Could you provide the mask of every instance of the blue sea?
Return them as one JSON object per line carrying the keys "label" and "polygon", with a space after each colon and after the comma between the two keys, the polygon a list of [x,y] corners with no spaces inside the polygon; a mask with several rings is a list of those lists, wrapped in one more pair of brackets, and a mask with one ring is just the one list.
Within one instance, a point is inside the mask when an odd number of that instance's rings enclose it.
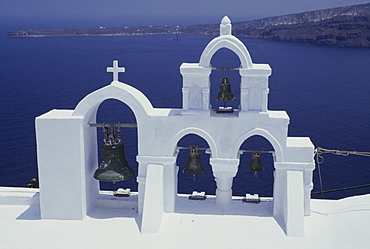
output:
{"label": "blue sea", "polygon": [[[106,67],[111,66],[113,60],[119,60],[119,65],[125,67],[126,72],[119,75],[120,80],[142,91],[156,108],[182,108],[182,79],[179,69],[182,62],[198,62],[202,51],[213,36],[181,35],[179,41],[175,41],[171,35],[149,35],[145,36],[106,37],[77,37],[15,38],[0,37],[1,106],[0,141],[0,186],[25,187],[31,178],[38,178],[34,119],[38,116],[52,109],[72,109],[88,94],[112,82],[112,74],[106,72]],[[270,64],[272,71],[269,82],[269,110],[286,110],[290,117],[289,136],[310,137],[315,146],[346,151],[370,151],[370,49],[331,47],[300,43],[276,42],[245,38],[240,38],[248,48],[254,63]],[[324,154],[324,161],[321,165],[321,177],[323,190],[337,189],[370,183],[370,157]],[[242,154],[238,173],[234,180],[233,194],[241,196],[247,193],[272,196],[273,182],[273,164],[271,154],[262,154],[263,171],[256,178],[247,170],[251,154]],[[194,190],[214,194],[216,187],[209,162],[209,155],[201,151],[202,163],[206,173],[193,178],[182,173],[189,152],[182,149],[177,160],[180,170],[178,193],[190,193]],[[126,105],[115,100],[107,100],[99,107],[98,122],[115,122],[128,123],[135,122],[135,117]],[[137,143],[136,128],[126,128],[122,134],[126,157],[131,167],[137,172]],[[212,65],[219,67],[237,67],[241,64],[236,56],[228,50],[219,50],[211,61]],[[241,149],[252,150],[272,150],[272,146],[262,137],[253,137],[244,142]],[[316,198],[331,198],[336,199],[370,192],[368,187],[312,196]],[[211,77],[212,107],[223,105],[214,100],[218,92],[222,71],[213,71]],[[101,189],[115,190],[120,187],[137,190],[137,182],[133,179],[113,184],[101,182]],[[204,148],[208,146],[203,139],[194,135],[189,135],[180,140],[179,145],[185,147],[195,143]],[[234,95],[239,96],[239,77],[237,71],[222,72],[229,77]],[[319,173],[317,168],[314,172],[314,192],[321,191]],[[103,138],[102,130],[98,130],[100,148]],[[238,99],[228,103],[237,109]],[[68,178],[54,184],[68,184]]]}

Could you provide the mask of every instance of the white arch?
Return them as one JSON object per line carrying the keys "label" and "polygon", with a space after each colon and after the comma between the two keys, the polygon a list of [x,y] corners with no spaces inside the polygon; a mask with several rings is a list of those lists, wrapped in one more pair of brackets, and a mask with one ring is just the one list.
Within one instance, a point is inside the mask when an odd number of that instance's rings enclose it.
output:
{"label": "white arch", "polygon": [[176,150],[178,141],[183,137],[189,134],[194,134],[199,136],[203,138],[207,142],[210,147],[211,151],[212,152],[211,157],[217,157],[218,153],[216,144],[214,140],[209,133],[208,134],[205,130],[194,127],[187,127],[189,128],[185,128],[180,131],[174,136],[173,137],[170,142],[167,149],[167,155],[169,156],[173,156],[175,151]]}
{"label": "white arch", "polygon": [[98,108],[102,102],[108,99],[116,99],[128,105],[133,112],[135,116],[138,123],[139,123],[139,119],[149,115],[153,110],[153,108],[150,102],[143,93],[136,89],[126,84],[117,82],[113,82],[107,86],[97,90],[91,93],[81,100],[76,107],[72,115],[73,116],[83,116],[86,118],[91,119],[96,117],[96,113]]}
{"label": "white arch", "polygon": [[282,147],[276,138],[273,136],[267,131],[263,129],[259,128],[252,129],[254,130],[249,131],[241,136],[240,137],[235,143],[232,151],[236,152],[235,154],[236,158],[237,158],[239,150],[243,142],[249,138],[255,135],[258,135],[263,137],[269,141],[273,147],[275,151],[275,159],[278,163],[283,161],[283,151]]}
{"label": "white arch", "polygon": [[209,68],[210,66],[210,62],[213,56],[218,50],[222,48],[226,48],[231,50],[236,53],[240,60],[242,68],[252,68],[253,64],[249,53],[247,49],[243,43],[239,39],[234,36],[230,35],[223,35],[225,36],[220,36],[213,39],[207,46],[204,50],[200,58],[199,66]]}

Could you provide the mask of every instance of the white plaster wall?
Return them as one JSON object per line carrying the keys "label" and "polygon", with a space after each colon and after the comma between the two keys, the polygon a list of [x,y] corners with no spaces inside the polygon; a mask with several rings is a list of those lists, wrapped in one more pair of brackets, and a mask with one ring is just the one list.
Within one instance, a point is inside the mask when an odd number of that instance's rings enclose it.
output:
{"label": "white plaster wall", "polygon": [[83,135],[83,118],[71,116],[72,111],[64,110],[52,110],[36,119],[36,130],[40,194],[40,201],[41,217],[44,219],[83,219],[86,215],[87,209],[86,202],[87,200],[86,195],[87,191],[86,186],[86,181],[92,181],[86,177],[86,159],[84,151],[85,147]]}
{"label": "white plaster wall", "polygon": [[[309,139],[292,138],[287,140],[287,131],[289,119],[285,112],[278,112],[270,111],[263,113],[251,113],[238,117],[228,118],[228,115],[212,116],[183,116],[176,110],[167,109],[161,110],[152,108],[149,101],[145,98],[143,104],[147,104],[145,109],[138,100],[143,97],[142,93],[138,91],[132,91],[131,87],[123,83],[116,82],[89,95],[80,102],[73,114],[88,115],[83,122],[87,122],[94,121],[98,104],[109,98],[116,98],[131,107],[136,117],[138,124],[138,151],[140,156],[150,156],[155,155],[161,157],[173,157],[176,152],[177,142],[184,136],[188,134],[195,134],[200,136],[206,140],[212,151],[211,158],[225,158],[238,159],[238,151],[242,143],[250,137],[256,135],[260,135],[266,138],[272,145],[276,152],[276,161],[300,161],[304,160],[308,162],[312,161],[313,151],[313,147],[310,143]],[[86,160],[93,162],[96,160],[96,128],[91,128],[85,123],[83,129],[87,146],[85,148]],[[297,155],[301,155],[308,158],[297,158]],[[90,174],[93,172],[93,168],[89,170]],[[141,173],[138,175],[143,175],[146,173]]]}

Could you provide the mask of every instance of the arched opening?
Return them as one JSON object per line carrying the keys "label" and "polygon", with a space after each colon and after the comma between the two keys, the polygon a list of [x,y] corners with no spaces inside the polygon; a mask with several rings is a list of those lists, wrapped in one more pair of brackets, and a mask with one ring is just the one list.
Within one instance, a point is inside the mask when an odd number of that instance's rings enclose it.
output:
{"label": "arched opening", "polygon": [[198,145],[199,149],[198,152],[200,155],[202,167],[204,168],[205,172],[204,174],[198,174],[193,180],[193,176],[188,174],[183,173],[185,166],[186,168],[188,157],[190,150],[188,149],[180,149],[178,154],[176,163],[179,167],[178,178],[178,185],[177,194],[190,194],[194,191],[202,192],[203,191],[208,195],[215,195],[216,185],[213,175],[211,166],[209,162],[210,156],[203,148],[210,148],[208,144],[204,139],[197,135],[193,134],[188,134],[180,139],[178,143],[178,147],[188,147],[191,145]]}
{"label": "arched opening", "polygon": [[[124,189],[129,188],[136,193],[138,190],[138,185],[136,181],[136,177],[138,170],[138,166],[136,161],[136,157],[138,153],[138,145],[137,128],[133,127],[121,127],[121,142],[124,146],[125,156],[129,166],[135,170],[135,176],[129,179],[115,183],[109,182],[100,181],[100,190],[107,190],[116,191],[119,187]],[[124,103],[118,100],[112,99],[107,99],[101,103],[98,109],[97,114],[97,123],[126,123],[135,124],[136,120],[135,116],[131,109]],[[97,131],[98,159],[99,164],[101,162],[103,141],[104,137],[104,133],[102,128],[98,126]],[[98,166],[96,164],[96,169]]]}
{"label": "arched opening", "polygon": [[219,69],[222,68],[240,68],[241,64],[239,57],[232,50],[225,48],[221,48],[214,54],[211,60],[211,65],[213,69],[210,78],[211,85],[210,94],[210,102],[212,109],[216,109],[220,106],[224,106],[224,103],[221,101],[217,101],[216,98],[220,91],[220,86],[222,78],[226,77],[230,79],[229,80],[231,86],[231,90],[236,99],[232,101],[228,101],[225,105],[231,107],[234,109],[238,109],[240,104],[240,86],[241,78],[238,70],[232,69]]}
{"label": "arched opening", "polygon": [[[240,149],[244,153],[240,155],[240,162],[237,174],[234,178],[233,187],[233,195],[238,196],[244,196],[247,194],[257,194],[263,197],[273,197],[273,185],[274,177],[273,179],[274,169],[274,160],[272,152],[275,150],[269,141],[263,137],[258,135],[254,135],[243,142]],[[258,172],[255,178],[255,172],[251,171],[247,171],[251,161],[252,155],[253,150],[261,151],[260,155],[262,164],[264,171],[262,172]]]}

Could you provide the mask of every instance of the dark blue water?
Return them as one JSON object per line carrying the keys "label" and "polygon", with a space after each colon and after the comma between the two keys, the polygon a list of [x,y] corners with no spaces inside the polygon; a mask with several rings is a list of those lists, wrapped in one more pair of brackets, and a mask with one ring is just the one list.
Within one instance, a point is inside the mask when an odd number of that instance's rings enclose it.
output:
{"label": "dark blue water", "polygon": [[[180,41],[172,41],[173,36],[161,35],[147,36],[107,37],[59,37],[28,39],[15,39],[0,37],[1,102],[0,145],[0,186],[26,186],[30,179],[37,176],[37,166],[34,118],[52,109],[74,109],[78,102],[88,94],[110,83],[113,75],[106,73],[106,67],[112,65],[112,60],[119,59],[119,65],[126,67],[126,72],[120,75],[120,81],[127,83],[141,90],[149,99],[154,107],[182,108],[182,79],[178,67],[184,62],[198,62],[203,49],[213,37],[207,36],[183,35]],[[325,47],[307,44],[272,42],[253,39],[241,38],[248,48],[254,63],[268,63],[272,68],[273,72],[269,82],[269,110],[286,110],[290,117],[289,136],[309,136],[316,146],[331,149],[358,151],[370,151],[370,110],[369,106],[370,88],[370,49]],[[370,183],[370,158],[358,156],[347,157],[325,154],[321,170],[324,190],[342,188]],[[263,196],[272,196],[273,176],[273,167],[271,155],[262,154],[265,171],[254,178],[252,172],[246,172],[251,155],[242,155],[239,171],[234,181],[233,195],[244,195],[248,193],[257,193]],[[179,193],[189,193],[193,190],[204,191],[209,194],[215,194],[215,185],[211,169],[208,163],[209,156],[201,152],[206,174],[198,176],[194,182],[191,176],[181,173],[186,163],[188,151],[181,151],[178,158],[180,168],[179,179]],[[135,122],[135,117],[125,104],[114,100],[107,100],[99,107],[98,122]],[[126,128],[122,135],[129,164],[138,172],[135,157],[137,153],[136,128]],[[237,67],[240,63],[237,57],[228,50],[218,51],[212,61],[212,66]],[[272,150],[271,146],[264,138],[252,137],[243,144],[242,149]],[[342,191],[324,195],[325,198],[340,198],[351,195],[370,193],[369,187],[354,190]],[[188,135],[178,142],[180,147],[195,144],[206,147],[208,146],[204,140],[194,135]],[[101,184],[102,189],[116,189],[120,187],[129,187],[133,190],[137,190],[135,179],[115,184]],[[215,98],[223,72],[214,71],[211,76],[212,84],[211,93]],[[238,84],[239,78],[235,70],[229,74],[235,96],[239,94]],[[314,171],[314,192],[320,191],[318,171]],[[236,100],[230,103],[236,108],[240,103]],[[102,133],[99,129],[99,146],[101,146]],[[212,100],[212,106],[219,106],[217,102]]]}

